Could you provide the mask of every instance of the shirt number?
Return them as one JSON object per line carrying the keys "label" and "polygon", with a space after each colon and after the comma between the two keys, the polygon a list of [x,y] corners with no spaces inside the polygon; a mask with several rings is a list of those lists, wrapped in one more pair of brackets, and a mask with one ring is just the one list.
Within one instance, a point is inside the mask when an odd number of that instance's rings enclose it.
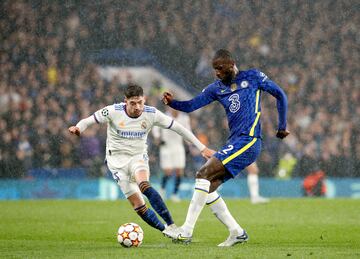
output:
{"label": "shirt number", "polygon": [[114,172],[112,175],[114,180],[118,183],[120,181],[120,177],[118,172]]}
{"label": "shirt number", "polygon": [[239,95],[237,94],[232,94],[228,99],[231,103],[230,108],[229,106],[230,112],[234,113],[238,111],[240,107]]}

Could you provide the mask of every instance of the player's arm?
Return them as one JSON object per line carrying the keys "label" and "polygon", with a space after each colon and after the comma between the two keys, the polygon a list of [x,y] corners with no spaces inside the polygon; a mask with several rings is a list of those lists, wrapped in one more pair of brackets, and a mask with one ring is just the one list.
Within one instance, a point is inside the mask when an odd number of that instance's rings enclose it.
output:
{"label": "player's arm", "polygon": [[74,126],[69,127],[69,129],[68,129],[71,134],[74,134],[78,136],[90,126],[96,123],[94,116],[90,116],[86,118],[81,120]]}
{"label": "player's arm", "polygon": [[259,71],[260,89],[261,89],[269,93],[277,99],[277,106],[279,122],[278,125],[278,130],[276,136],[281,139],[285,138],[286,136],[290,134],[290,132],[286,129],[287,125],[287,108],[288,104],[287,97],[284,91],[275,83],[267,77],[264,73],[260,72]]}
{"label": "player's arm", "polygon": [[170,106],[171,108],[188,113],[189,113],[196,110],[209,104],[215,100],[215,96],[212,93],[212,88],[208,87],[207,87],[198,95],[192,99],[187,101],[181,101],[175,100],[172,94],[168,92],[164,92],[162,99],[163,103]]}
{"label": "player's arm", "polygon": [[209,149],[197,139],[195,135],[189,130],[184,127],[173,119],[172,118],[157,110],[156,109],[155,125],[164,128],[172,130],[183,137],[183,138],[191,143],[200,150],[200,151],[203,156],[204,157],[208,159],[215,153],[213,150]]}
{"label": "player's arm", "polygon": [[68,129],[71,134],[76,134],[74,135],[80,136],[82,132],[83,132],[90,126],[96,123],[103,123],[107,122],[109,115],[109,110],[111,107],[109,106],[99,110],[92,115],[79,121],[75,126],[72,126]]}

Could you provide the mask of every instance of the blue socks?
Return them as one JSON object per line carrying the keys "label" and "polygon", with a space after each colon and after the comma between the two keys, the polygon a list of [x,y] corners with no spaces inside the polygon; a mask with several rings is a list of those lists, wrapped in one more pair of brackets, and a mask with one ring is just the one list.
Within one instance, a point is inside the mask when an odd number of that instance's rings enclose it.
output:
{"label": "blue socks", "polygon": [[179,189],[180,184],[182,179],[182,176],[176,176],[175,181],[174,195],[175,193],[176,195]]}
{"label": "blue socks", "polygon": [[170,176],[164,175],[162,179],[161,186],[161,188],[165,189],[167,181],[168,181],[169,177]]}
{"label": "blue socks", "polygon": [[137,208],[135,208],[135,210],[140,217],[147,223],[151,226],[161,231],[163,231],[165,228],[164,224],[160,221],[154,212],[146,207],[146,204],[143,205]]}
{"label": "blue socks", "polygon": [[174,223],[169,211],[166,206],[158,192],[152,187],[151,187],[149,182],[148,181],[144,181],[139,184],[140,191],[148,198],[148,199],[151,205],[157,213],[165,221],[167,225],[170,225]]}

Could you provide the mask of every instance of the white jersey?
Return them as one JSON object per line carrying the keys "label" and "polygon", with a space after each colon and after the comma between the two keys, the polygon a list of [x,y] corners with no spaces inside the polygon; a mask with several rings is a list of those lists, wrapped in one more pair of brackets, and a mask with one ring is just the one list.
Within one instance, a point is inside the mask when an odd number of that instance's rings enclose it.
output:
{"label": "white jersey", "polygon": [[147,137],[149,132],[153,126],[158,126],[164,128],[170,128],[173,123],[173,119],[158,110],[154,107],[144,105],[144,112],[138,118],[132,118],[128,116],[125,110],[125,103],[121,103],[119,104],[110,105],[95,112],[94,117],[97,123],[107,123],[107,135],[106,148],[108,152],[121,153],[129,155],[133,155],[147,153]]}
{"label": "white jersey", "polygon": [[148,106],[144,106],[144,110],[140,116],[136,118],[132,118],[127,115],[125,103],[121,103],[107,106],[97,111],[90,117],[80,120],[75,127],[79,128],[80,134],[85,131],[87,127],[95,123],[107,123],[106,162],[108,167],[112,173],[113,177],[119,185],[122,191],[126,197],[130,197],[133,193],[141,193],[135,179],[135,175],[139,170],[143,170],[149,172],[148,158],[147,153],[147,137],[149,132],[153,126],[158,126],[162,128],[167,128],[178,133],[188,141],[192,143],[201,151],[206,148],[191,132],[170,117],[161,112],[154,107]]}

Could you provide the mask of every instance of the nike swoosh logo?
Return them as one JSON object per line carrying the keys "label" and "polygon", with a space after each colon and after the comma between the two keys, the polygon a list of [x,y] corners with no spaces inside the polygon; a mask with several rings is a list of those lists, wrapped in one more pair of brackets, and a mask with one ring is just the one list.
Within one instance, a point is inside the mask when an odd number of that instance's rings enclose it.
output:
{"label": "nike swoosh logo", "polygon": [[191,240],[191,237],[184,237],[180,235],[178,236],[178,240]]}
{"label": "nike swoosh logo", "polygon": [[243,235],[241,236],[237,236],[236,239],[240,240],[244,240],[248,238],[247,236]]}

